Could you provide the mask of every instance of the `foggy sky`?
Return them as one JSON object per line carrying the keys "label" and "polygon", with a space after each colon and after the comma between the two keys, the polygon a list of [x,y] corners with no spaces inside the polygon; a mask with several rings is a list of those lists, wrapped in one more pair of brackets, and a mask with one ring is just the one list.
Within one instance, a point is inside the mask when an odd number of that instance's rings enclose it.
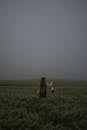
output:
{"label": "foggy sky", "polygon": [[71,79],[86,79],[87,81],[87,0],[0,0],[0,79],[23,79],[34,78],[42,76],[46,76],[48,78],[52,77],[56,78]]}

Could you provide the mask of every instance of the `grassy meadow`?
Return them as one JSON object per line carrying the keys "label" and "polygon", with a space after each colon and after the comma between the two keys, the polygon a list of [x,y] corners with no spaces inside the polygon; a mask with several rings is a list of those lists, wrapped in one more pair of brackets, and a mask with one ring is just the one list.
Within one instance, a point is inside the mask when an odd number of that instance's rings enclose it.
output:
{"label": "grassy meadow", "polygon": [[74,81],[58,80],[54,80],[55,86],[55,90],[54,94],[51,93],[49,88],[48,87],[47,97],[45,98],[39,99],[38,97],[37,90],[39,87],[39,80],[12,80],[10,80],[12,81],[4,80],[0,81],[0,130],[87,130],[87,81]]}

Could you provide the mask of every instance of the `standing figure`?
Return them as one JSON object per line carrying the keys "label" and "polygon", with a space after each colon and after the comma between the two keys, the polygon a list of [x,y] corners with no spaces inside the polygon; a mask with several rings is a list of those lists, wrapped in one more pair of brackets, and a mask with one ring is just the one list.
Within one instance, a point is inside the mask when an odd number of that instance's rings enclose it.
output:
{"label": "standing figure", "polygon": [[40,83],[40,84],[39,97],[46,97],[47,95],[47,89],[46,78],[44,77],[42,77]]}

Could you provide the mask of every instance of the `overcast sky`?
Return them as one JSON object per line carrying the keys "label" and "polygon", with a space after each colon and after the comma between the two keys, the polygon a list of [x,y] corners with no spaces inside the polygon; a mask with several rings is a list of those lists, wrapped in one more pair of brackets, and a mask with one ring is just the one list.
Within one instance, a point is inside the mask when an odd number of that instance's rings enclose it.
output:
{"label": "overcast sky", "polygon": [[48,78],[52,77],[56,78],[71,79],[86,79],[87,81],[87,0],[0,0],[0,79],[21,79],[36,78],[41,76],[45,76]]}

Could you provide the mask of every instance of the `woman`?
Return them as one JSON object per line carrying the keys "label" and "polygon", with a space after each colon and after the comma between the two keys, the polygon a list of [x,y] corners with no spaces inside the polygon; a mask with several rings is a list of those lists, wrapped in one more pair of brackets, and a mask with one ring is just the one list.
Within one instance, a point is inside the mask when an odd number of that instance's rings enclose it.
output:
{"label": "woman", "polygon": [[46,97],[47,95],[47,89],[46,78],[44,77],[42,77],[40,83],[40,84],[39,97]]}

